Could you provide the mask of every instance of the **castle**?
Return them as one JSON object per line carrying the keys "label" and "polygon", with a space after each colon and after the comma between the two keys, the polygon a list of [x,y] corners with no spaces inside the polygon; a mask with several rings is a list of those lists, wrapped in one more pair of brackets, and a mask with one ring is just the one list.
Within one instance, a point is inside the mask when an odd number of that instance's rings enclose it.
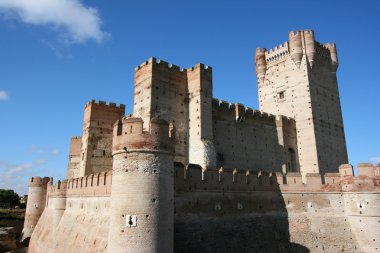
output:
{"label": "castle", "polygon": [[83,136],[71,138],[67,178],[54,184],[51,178],[32,177],[29,186],[29,195],[22,240],[30,239],[29,252],[158,252],[162,253],[183,252],[380,252],[380,166],[364,163],[358,165],[358,176],[354,176],[352,167],[348,162],[336,72],[338,68],[336,44],[320,44],[315,40],[313,31],[301,30],[288,34],[290,40],[270,50],[256,49],[255,61],[258,84],[260,110],[255,110],[238,103],[231,103],[213,98],[212,68],[202,64],[186,69],[152,58],[135,68],[134,101],[133,113],[125,117],[125,105],[92,100],[84,106]]}

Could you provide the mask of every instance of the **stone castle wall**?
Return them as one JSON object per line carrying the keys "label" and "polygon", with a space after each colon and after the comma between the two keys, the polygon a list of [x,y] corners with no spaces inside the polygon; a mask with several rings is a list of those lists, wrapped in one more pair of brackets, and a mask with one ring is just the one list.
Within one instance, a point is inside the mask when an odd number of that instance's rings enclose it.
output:
{"label": "stone castle wall", "polygon": [[70,179],[48,185],[48,196],[46,202],[46,207],[33,233],[33,236],[29,246],[28,252],[32,253],[47,252],[107,252],[109,221],[109,213],[112,172],[98,173],[75,179]]}
{"label": "stone castle wall", "polygon": [[[231,104],[224,101],[220,101],[213,99],[213,111],[214,143],[218,159],[218,165],[229,168],[244,168],[256,170],[262,170],[282,172],[289,171],[299,171],[297,157],[297,149],[296,124],[294,120],[286,117],[272,115],[245,107],[240,104]],[[295,155],[292,162],[291,154]]]}
{"label": "stone castle wall", "polygon": [[56,221],[56,214],[55,203],[60,201],[59,197],[49,197],[49,203],[39,221],[33,233],[28,252],[32,253],[49,252],[65,252],[69,253],[86,252],[107,252],[109,221],[109,208],[110,200],[109,196],[96,195],[98,196],[85,195],[81,196],[67,196],[65,210],[58,224]]}
{"label": "stone castle wall", "polygon": [[[380,167],[371,166],[374,177],[368,177],[369,164],[360,164],[358,177],[352,177],[352,167],[342,166],[340,173],[331,173],[323,178],[314,174],[306,176],[307,184],[302,183],[300,173],[290,173],[284,177],[281,173],[268,173],[256,171],[221,169],[211,169],[204,171],[199,165],[192,165],[187,168],[176,163],[175,169],[174,252],[228,252],[232,251],[245,252],[334,252],[338,251],[353,252],[374,252],[379,247],[380,215],[378,209],[380,202]],[[48,186],[48,197],[46,207],[33,233],[30,252],[59,252],[63,249],[67,252],[107,252],[107,238],[109,231],[110,199],[112,180],[111,171],[65,181]],[[57,222],[57,211],[62,198],[66,198],[64,212]]]}
{"label": "stone castle wall", "polygon": [[[375,217],[372,213],[357,215],[351,215],[349,211],[350,197],[355,196],[354,204],[361,201],[368,201],[371,210],[375,210],[379,202],[379,194],[364,193],[346,194],[328,192],[324,194],[316,193],[301,193],[287,192],[280,194],[276,192],[220,192],[203,190],[192,193],[185,193],[176,198],[176,220],[175,252],[314,252],[374,252],[378,249],[379,227],[378,223],[379,215],[377,210]],[[209,243],[202,243],[205,239]]]}

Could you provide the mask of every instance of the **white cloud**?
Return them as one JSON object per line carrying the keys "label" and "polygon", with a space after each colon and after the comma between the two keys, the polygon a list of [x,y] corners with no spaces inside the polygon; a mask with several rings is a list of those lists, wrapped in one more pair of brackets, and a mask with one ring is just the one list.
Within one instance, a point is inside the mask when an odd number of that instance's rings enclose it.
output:
{"label": "white cloud", "polygon": [[17,164],[13,164],[5,163],[0,161],[0,189],[11,189],[15,190],[18,194],[27,194],[28,186],[29,175],[35,172],[31,172],[40,169],[48,161],[41,159],[28,163]]}
{"label": "white cloud", "polygon": [[45,147],[45,148],[38,146],[33,144],[29,146],[27,151],[28,151],[29,154],[44,155],[44,156],[49,155],[53,155],[55,156],[60,154],[60,150],[57,148],[49,149]]}
{"label": "white cloud", "polygon": [[54,149],[50,152],[54,155],[58,155],[60,152],[60,150],[55,148],[56,149]]}
{"label": "white cloud", "polygon": [[44,149],[36,145],[33,144],[29,146],[28,151],[29,153],[34,154],[41,154],[45,152]]}
{"label": "white cloud", "polygon": [[371,157],[370,160],[372,162],[376,164],[376,165],[379,164],[380,164],[380,157]]}
{"label": "white cloud", "polygon": [[0,10],[7,18],[12,17],[16,17],[22,20],[23,22],[34,25],[46,25],[60,32],[66,43],[83,43],[88,40],[92,39],[99,43],[103,42],[110,35],[101,30],[101,21],[97,9],[83,5],[80,0],[0,0]]}
{"label": "white cloud", "polygon": [[2,90],[0,90],[0,101],[4,101],[9,99],[9,97],[8,93]]}
{"label": "white cloud", "polygon": [[1,162],[0,163],[0,178],[6,179],[13,178],[17,178],[17,177],[20,173],[24,173],[26,171],[42,165],[46,163],[46,160],[40,159],[30,163],[16,164],[9,164]]}

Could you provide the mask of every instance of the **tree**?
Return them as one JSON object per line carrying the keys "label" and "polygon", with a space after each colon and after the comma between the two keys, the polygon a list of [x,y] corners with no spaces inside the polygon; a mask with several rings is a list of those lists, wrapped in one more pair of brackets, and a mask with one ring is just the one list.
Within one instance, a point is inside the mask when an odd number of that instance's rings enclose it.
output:
{"label": "tree", "polygon": [[12,207],[16,206],[20,204],[19,195],[12,190],[10,190],[0,189],[0,203],[3,204],[8,205],[8,203],[10,207]]}

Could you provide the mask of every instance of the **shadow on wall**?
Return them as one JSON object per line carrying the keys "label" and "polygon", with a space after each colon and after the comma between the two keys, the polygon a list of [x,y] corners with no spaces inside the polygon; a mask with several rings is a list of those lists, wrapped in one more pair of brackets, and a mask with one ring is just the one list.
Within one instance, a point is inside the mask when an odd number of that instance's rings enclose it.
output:
{"label": "shadow on wall", "polygon": [[246,107],[240,104],[234,104],[221,100],[213,99],[213,125],[214,131],[213,140],[217,154],[218,166],[233,168],[259,168],[265,171],[271,170],[281,172],[299,172],[297,144],[295,120],[282,116],[276,116]]}
{"label": "shadow on wall", "polygon": [[[285,203],[279,188],[277,182],[272,182],[270,190],[243,192],[228,192],[224,187],[222,191],[202,191],[198,185],[196,192],[191,184],[183,185],[182,181],[177,179],[183,176],[184,167],[176,163],[175,208],[175,216],[174,253],[188,253],[192,252],[205,253],[228,253],[233,252],[237,253],[260,252],[292,252],[303,253],[310,252],[308,248],[290,241],[288,215]],[[199,177],[199,173],[202,174],[202,168],[192,170],[192,175],[185,175],[189,177]],[[223,179],[217,180],[222,183]]]}

